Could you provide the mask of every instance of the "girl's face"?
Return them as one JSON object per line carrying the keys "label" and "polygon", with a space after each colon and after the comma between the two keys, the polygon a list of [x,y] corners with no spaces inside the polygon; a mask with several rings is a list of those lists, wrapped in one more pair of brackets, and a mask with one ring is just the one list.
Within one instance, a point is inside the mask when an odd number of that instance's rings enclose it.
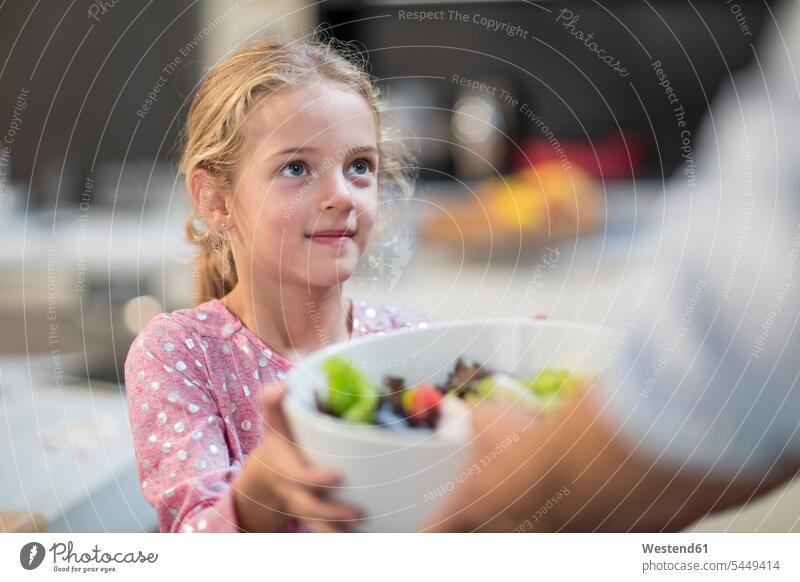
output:
{"label": "girl's face", "polygon": [[266,98],[253,112],[247,122],[245,146],[233,188],[230,213],[235,228],[230,231],[239,277],[248,269],[248,281],[259,273],[272,273],[282,282],[301,282],[309,286],[330,286],[342,283],[352,275],[368,243],[377,212],[378,193],[377,172],[378,168],[377,131],[372,109],[363,97],[342,85],[330,83],[315,83],[303,87],[286,89]]}

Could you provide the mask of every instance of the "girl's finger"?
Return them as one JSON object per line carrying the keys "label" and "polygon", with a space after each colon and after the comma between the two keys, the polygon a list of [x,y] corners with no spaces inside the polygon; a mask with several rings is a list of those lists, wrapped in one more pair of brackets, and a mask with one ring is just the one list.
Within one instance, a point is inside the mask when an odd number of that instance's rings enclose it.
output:
{"label": "girl's finger", "polygon": [[356,508],[343,504],[327,501],[316,496],[306,489],[299,487],[286,491],[285,495],[288,511],[303,520],[331,522],[339,527],[344,526],[356,520],[363,518],[363,514]]}
{"label": "girl's finger", "polygon": [[332,522],[327,522],[316,520],[301,520],[306,527],[313,532],[318,533],[345,533],[351,530],[346,526],[342,526],[335,524]]}
{"label": "girl's finger", "polygon": [[285,442],[275,445],[283,449],[272,462],[272,470],[292,486],[300,485],[308,488],[319,489],[334,487],[340,484],[340,478],[335,472],[320,468],[310,466],[293,444]]}

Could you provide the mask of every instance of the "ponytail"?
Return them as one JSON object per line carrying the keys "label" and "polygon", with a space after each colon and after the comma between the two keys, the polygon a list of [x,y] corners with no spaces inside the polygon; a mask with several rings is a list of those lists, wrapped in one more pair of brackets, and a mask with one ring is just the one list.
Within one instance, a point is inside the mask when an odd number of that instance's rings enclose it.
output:
{"label": "ponytail", "polygon": [[238,282],[238,278],[229,238],[227,232],[216,231],[205,228],[202,221],[194,210],[187,220],[185,227],[187,239],[199,248],[195,256],[193,292],[193,302],[195,306],[215,298],[220,299],[233,289]]}

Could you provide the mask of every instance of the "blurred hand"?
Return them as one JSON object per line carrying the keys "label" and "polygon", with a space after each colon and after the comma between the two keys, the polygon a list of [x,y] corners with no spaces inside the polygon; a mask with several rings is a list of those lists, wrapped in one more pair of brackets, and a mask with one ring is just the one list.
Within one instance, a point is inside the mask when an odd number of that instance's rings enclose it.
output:
{"label": "blurred hand", "polygon": [[535,481],[538,467],[535,463],[536,443],[530,442],[531,425],[537,417],[537,412],[528,406],[498,401],[483,401],[472,408],[472,421],[474,436],[470,458],[466,467],[473,469],[468,477],[452,492],[443,508],[434,518],[425,531],[514,531],[530,512],[526,506],[531,501],[524,495]]}
{"label": "blurred hand", "polygon": [[246,529],[250,531],[281,531],[292,517],[311,530],[317,532],[337,532],[348,531],[350,522],[364,517],[357,508],[329,501],[326,497],[327,489],[339,484],[339,476],[333,472],[311,466],[306,460],[293,441],[282,407],[285,390],[283,383],[276,381],[264,386],[261,397],[265,428],[263,440],[250,456],[241,476],[237,500],[241,505],[239,512],[242,522],[252,522]]}
{"label": "blurred hand", "polygon": [[[661,464],[647,453],[636,453],[634,440],[626,439],[604,416],[596,396],[588,386],[585,392],[576,393],[558,414],[537,416],[536,412],[521,406],[497,401],[479,403],[473,410],[474,443],[470,463],[473,470],[451,494],[445,506],[431,522],[426,531],[627,531],[680,531],[710,511],[718,511],[750,500],[790,478],[798,470],[796,465],[770,479],[748,479],[685,471],[673,465]],[[513,442],[506,447],[497,447],[511,437]]]}

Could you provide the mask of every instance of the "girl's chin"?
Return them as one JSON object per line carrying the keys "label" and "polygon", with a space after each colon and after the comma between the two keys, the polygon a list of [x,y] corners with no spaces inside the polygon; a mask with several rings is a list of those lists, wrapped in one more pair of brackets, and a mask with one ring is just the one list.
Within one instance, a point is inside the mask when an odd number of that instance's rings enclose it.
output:
{"label": "girl's chin", "polygon": [[342,284],[352,277],[353,272],[347,271],[339,271],[341,272],[329,274],[331,276],[327,276],[320,274],[315,274],[308,279],[309,286],[316,287],[329,287]]}
{"label": "girl's chin", "polygon": [[357,260],[353,260],[349,258],[343,258],[337,261],[327,260],[324,265],[315,265],[313,260],[308,266],[308,270],[305,274],[311,286],[330,286],[343,283],[352,277],[356,270],[357,266]]}

